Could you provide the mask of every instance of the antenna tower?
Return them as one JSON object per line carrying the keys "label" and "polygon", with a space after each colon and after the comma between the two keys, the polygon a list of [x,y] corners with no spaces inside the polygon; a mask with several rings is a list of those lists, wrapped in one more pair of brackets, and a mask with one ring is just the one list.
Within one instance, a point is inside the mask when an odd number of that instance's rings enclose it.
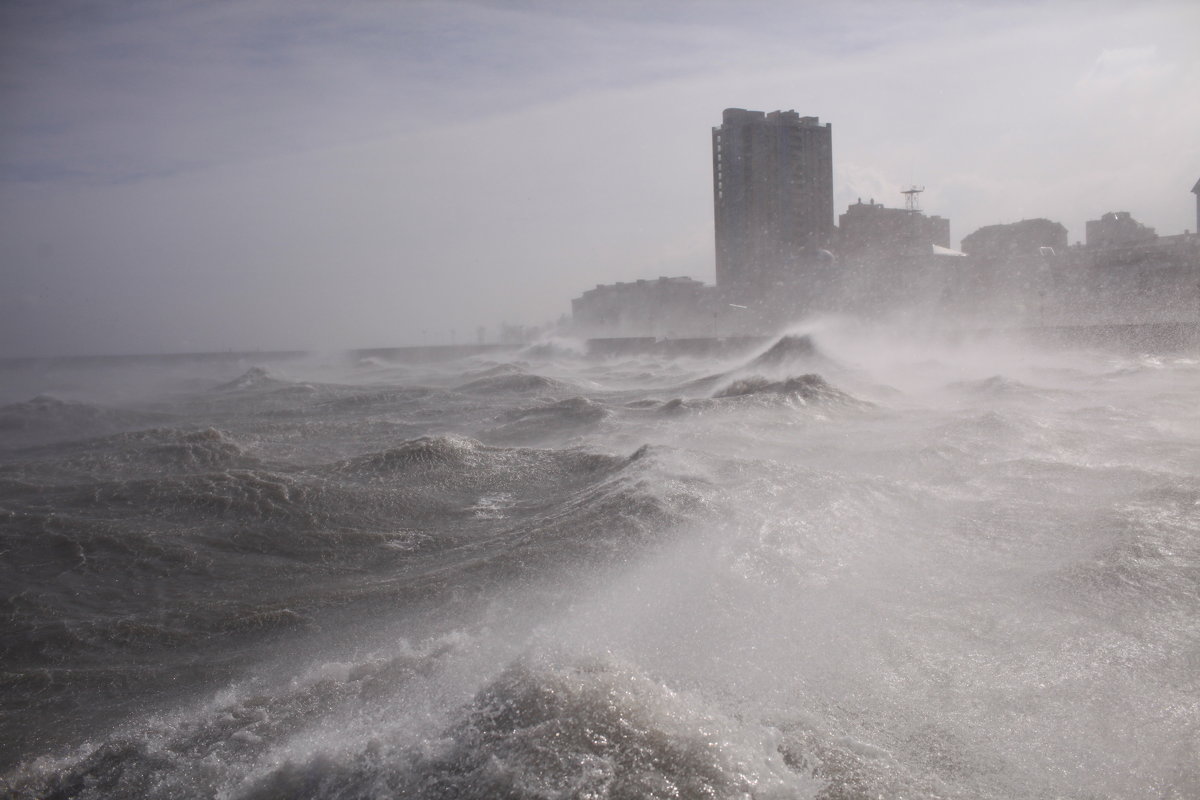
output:
{"label": "antenna tower", "polygon": [[919,194],[925,190],[925,187],[918,187],[915,184],[908,189],[901,191],[906,197],[906,210],[913,213],[920,213]]}

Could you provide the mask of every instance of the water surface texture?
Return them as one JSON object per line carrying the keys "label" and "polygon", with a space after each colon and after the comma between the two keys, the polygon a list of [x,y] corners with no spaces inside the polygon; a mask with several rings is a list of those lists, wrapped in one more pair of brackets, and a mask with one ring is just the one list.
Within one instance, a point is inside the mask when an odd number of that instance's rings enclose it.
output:
{"label": "water surface texture", "polygon": [[430,364],[344,356],[10,363],[0,370],[0,795],[16,798],[986,798],[1197,798],[1200,784],[1200,361],[1192,357],[1039,350],[1000,340],[943,344],[826,325],[723,358],[584,358],[568,343]]}

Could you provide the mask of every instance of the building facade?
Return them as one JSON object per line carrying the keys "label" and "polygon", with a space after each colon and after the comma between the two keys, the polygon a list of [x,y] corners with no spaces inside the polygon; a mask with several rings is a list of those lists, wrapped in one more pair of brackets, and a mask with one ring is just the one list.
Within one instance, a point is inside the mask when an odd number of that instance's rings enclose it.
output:
{"label": "building facade", "polygon": [[1191,191],[1196,194],[1196,225],[1195,232],[1200,236],[1200,180],[1198,180]]}
{"label": "building facade", "polygon": [[839,216],[839,238],[837,251],[839,258],[851,261],[872,261],[911,257],[928,257],[934,245],[948,249],[950,245],[950,221],[939,216],[928,216],[917,210],[885,207],[872,201],[865,203],[860,200],[849,206],[846,212]]}
{"label": "building facade", "polygon": [[1107,212],[1098,220],[1086,221],[1086,244],[1078,254],[1074,273],[1086,276],[1089,297],[1106,312],[1106,318],[1152,322],[1195,320],[1200,316],[1200,236],[1188,234],[1160,237],[1155,230],[1136,221],[1129,212]]}
{"label": "building facade", "polygon": [[913,306],[940,297],[943,274],[950,266],[942,254],[950,254],[950,221],[939,216],[927,216],[916,208],[888,208],[872,199],[865,203],[860,199],[839,216],[836,250],[836,276],[828,284],[823,304],[831,310],[872,315],[898,305]]}
{"label": "building facade", "polygon": [[831,125],[813,117],[803,117],[794,111],[759,112],[733,108],[724,110],[721,125],[712,130],[717,288],[729,299],[752,303],[768,298],[781,287],[803,286],[807,265],[816,261],[817,253],[832,244],[834,231]]}
{"label": "building facade", "polygon": [[1000,262],[1017,257],[1045,254],[1044,247],[1059,253],[1064,251],[1068,243],[1067,229],[1060,223],[1038,217],[1013,223],[991,225],[980,228],[962,239],[961,249],[969,255],[984,260]]}
{"label": "building facade", "polygon": [[574,329],[579,336],[636,336],[673,337],[695,335],[706,320],[706,313],[711,305],[711,287],[689,277],[663,277],[653,280],[644,279],[597,286],[571,301]]}
{"label": "building facade", "polygon": [[1155,230],[1136,221],[1128,211],[1118,211],[1104,213],[1099,220],[1090,220],[1085,223],[1086,247],[1102,249],[1106,248],[1134,246],[1152,242],[1158,238]]}

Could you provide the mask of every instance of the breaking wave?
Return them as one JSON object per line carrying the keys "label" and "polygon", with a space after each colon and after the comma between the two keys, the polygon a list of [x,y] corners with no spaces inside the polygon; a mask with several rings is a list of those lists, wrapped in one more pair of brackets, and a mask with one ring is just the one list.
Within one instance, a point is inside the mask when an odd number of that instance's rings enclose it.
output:
{"label": "breaking wave", "polygon": [[241,375],[234,379],[214,387],[214,391],[221,392],[237,392],[271,390],[288,387],[294,384],[277,376],[265,367],[256,366],[250,368]]}
{"label": "breaking wave", "polygon": [[572,391],[568,384],[551,378],[537,375],[521,373],[512,374],[501,374],[477,379],[457,387],[457,391],[473,394],[508,393],[531,394],[560,393]]}
{"label": "breaking wave", "polygon": [[172,415],[160,412],[113,408],[86,403],[65,401],[46,395],[40,395],[30,400],[0,407],[0,447],[13,447],[30,446],[79,438],[99,436],[118,431],[127,430],[172,420]]}
{"label": "breaking wave", "polygon": [[818,374],[808,374],[789,378],[782,381],[771,381],[760,376],[738,379],[713,395],[715,399],[744,397],[755,395],[778,395],[804,403],[821,403],[851,405],[863,405],[858,400],[832,386]]}

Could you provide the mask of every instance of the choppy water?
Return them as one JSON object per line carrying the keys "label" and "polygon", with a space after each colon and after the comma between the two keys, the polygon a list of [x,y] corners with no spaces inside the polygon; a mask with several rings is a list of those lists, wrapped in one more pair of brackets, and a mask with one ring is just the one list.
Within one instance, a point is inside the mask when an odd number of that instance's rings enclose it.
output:
{"label": "choppy water", "polygon": [[830,327],[763,351],[719,360],[583,359],[564,346],[432,365],[326,355],[283,361],[56,362],[5,367],[0,378],[0,787],[12,798],[1065,798],[1200,797],[1200,362],[1193,358],[1037,351],[996,341],[946,346]]}

